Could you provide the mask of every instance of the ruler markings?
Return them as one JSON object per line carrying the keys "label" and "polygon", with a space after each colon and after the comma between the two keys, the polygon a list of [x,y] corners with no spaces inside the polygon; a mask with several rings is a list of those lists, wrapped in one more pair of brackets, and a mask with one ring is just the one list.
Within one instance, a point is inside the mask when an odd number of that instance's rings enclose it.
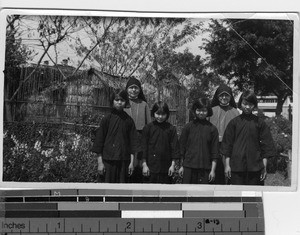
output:
{"label": "ruler markings", "polygon": [[86,201],[88,202],[93,200],[97,201],[110,202],[179,202],[183,203],[188,202],[214,202],[212,203],[221,202],[226,202],[231,203],[235,202],[250,203],[255,203],[262,202],[261,198],[253,197],[243,197],[241,201],[240,198],[220,197],[216,198],[208,197],[180,197],[182,198],[176,197],[137,197],[133,196],[129,197],[121,196],[120,197],[116,196],[80,196],[57,196],[43,197],[45,196],[39,197],[17,197],[19,196],[11,197],[6,197],[3,199],[6,203],[13,202],[19,202],[23,203],[40,201],[42,202],[46,201],[53,202],[79,202]]}
{"label": "ruler markings", "polygon": [[[258,225],[262,224],[263,220],[261,219],[240,219],[238,220],[244,222],[245,226],[241,228],[241,230],[234,229],[230,226],[224,227],[224,225],[231,223],[235,220],[233,218],[219,219],[203,219],[196,218],[192,219],[184,219],[183,221],[179,219],[173,221],[173,225],[175,225],[176,231],[203,231],[207,232],[211,231],[236,232],[240,231],[247,232],[258,232]],[[170,222],[172,219],[165,220],[161,219],[141,219],[138,223],[140,228],[142,228],[146,231],[160,232],[169,231],[174,231],[174,226],[171,229]],[[99,232],[109,231],[112,232],[122,231],[126,232],[130,232],[141,231],[136,228],[136,224],[134,220],[118,219],[120,220],[113,222],[107,218],[104,220],[104,224],[108,224],[107,220],[110,224]],[[83,218],[78,219],[74,220],[70,218],[67,218],[68,222],[68,232],[97,232],[97,229],[87,226],[87,221],[82,225],[86,225],[86,229],[76,229],[76,225],[80,221],[84,221]],[[45,230],[41,230],[41,227],[45,227],[47,221],[51,219],[51,218],[47,219],[32,219],[32,223],[38,232],[47,232]],[[56,228],[51,227],[50,231],[48,225],[48,232],[57,232]],[[89,223],[92,224],[98,224],[94,223],[100,220],[94,220]],[[112,225],[116,226],[117,223],[117,231],[111,227]],[[146,230],[148,223],[150,227],[151,225],[151,230]],[[26,230],[21,230],[22,233],[26,232]],[[185,226],[181,228],[180,224]],[[62,232],[63,228],[58,231]],[[12,229],[10,232],[14,232]],[[250,227],[247,225],[250,224]],[[17,222],[14,226],[16,226]],[[14,231],[16,232],[20,230]]]}
{"label": "ruler markings", "polygon": [[[212,207],[217,211],[211,210],[205,211],[201,210],[201,202],[210,202],[211,199],[201,197],[197,198],[176,198],[169,196],[160,196],[158,201],[155,199],[159,197],[146,198],[148,200],[134,199],[134,197],[126,197],[122,195],[122,197],[117,196],[107,197],[109,202],[106,202],[106,197],[103,197],[103,201],[107,203],[111,203],[120,199],[120,202],[116,203],[117,209],[121,214],[123,208],[129,211],[137,212],[134,210],[142,209],[145,201],[153,203],[145,204],[150,208],[150,204],[155,205],[152,201],[162,206],[164,202],[172,206],[169,209],[175,205],[174,209],[178,209],[186,216],[176,219],[174,218],[166,220],[162,218],[154,218],[158,215],[149,215],[143,220],[142,225],[138,225],[142,220],[136,220],[133,216],[131,220],[119,217],[120,218],[109,219],[104,216],[102,220],[107,218],[109,223],[101,229],[100,224],[100,220],[98,220],[98,229],[92,226],[88,226],[84,217],[90,217],[91,210],[85,210],[83,205],[82,210],[75,206],[72,211],[64,211],[71,214],[58,213],[63,220],[62,231],[53,224],[50,229],[48,224],[37,226],[35,219],[30,216],[26,217],[29,219],[28,224],[29,234],[33,223],[39,234],[44,233],[41,229],[43,226],[48,234],[52,232],[62,232],[66,235],[66,219],[68,222],[68,226],[73,233],[80,234],[85,233],[90,234],[94,232],[105,234],[112,234],[114,233],[121,234],[123,230],[129,234],[135,234],[139,232],[135,227],[139,226],[143,232],[147,231],[147,220],[151,219],[150,232],[155,234],[172,233],[178,234],[182,232],[186,234],[198,233],[207,234],[212,231],[216,235],[224,235],[230,232],[230,234],[264,234],[264,225],[262,200],[258,197],[242,197],[243,204],[236,204],[241,199],[229,200],[228,198],[220,197],[213,199]],[[56,201],[57,209],[63,209],[57,205],[63,205],[63,202],[71,203],[68,205],[72,208],[71,204],[78,206],[82,202],[86,206],[91,205],[88,198],[84,203],[77,196],[74,203],[74,197],[62,196],[62,191],[54,191],[55,199],[50,200],[50,204]],[[238,212],[229,207],[230,204],[235,205],[242,205],[242,218],[234,218],[228,214]],[[12,212],[16,208],[19,201],[15,196],[7,203],[14,203],[8,209]],[[85,221],[84,223],[80,223],[81,230],[77,231],[75,218],[69,218],[75,215],[76,219],[81,219]],[[218,208],[224,209],[219,219],[212,213],[219,213]],[[199,217],[199,213],[206,213],[206,217],[201,215],[200,218],[191,218],[194,216]],[[21,197],[24,204],[29,203],[25,197]],[[13,221],[20,218],[16,216],[9,218]],[[50,222],[55,221],[53,217],[48,215]],[[157,210],[161,209],[160,213],[166,211],[158,206]],[[24,234],[25,230],[18,230],[18,233]],[[34,209],[38,210],[39,205],[36,204]],[[136,203],[131,205],[135,208],[130,208],[130,204],[134,202]],[[24,211],[26,207],[30,207],[30,204],[23,207]],[[33,212],[34,208],[27,208]],[[207,215],[211,216],[213,218],[207,218]],[[201,228],[199,220],[202,220]],[[208,211],[213,214],[207,214]],[[40,214],[37,211],[35,215]],[[8,212],[4,215],[10,215]],[[13,233],[14,229],[9,231]],[[3,221],[1,226],[4,227]],[[71,202],[67,201],[71,198]],[[228,210],[225,209],[228,205]],[[125,226],[130,224],[130,227]],[[58,198],[59,196],[65,198]],[[21,214],[17,216],[22,216],[22,212]],[[44,219],[47,220],[46,215]],[[46,204],[42,205],[47,207]],[[224,202],[219,204],[218,202]]]}

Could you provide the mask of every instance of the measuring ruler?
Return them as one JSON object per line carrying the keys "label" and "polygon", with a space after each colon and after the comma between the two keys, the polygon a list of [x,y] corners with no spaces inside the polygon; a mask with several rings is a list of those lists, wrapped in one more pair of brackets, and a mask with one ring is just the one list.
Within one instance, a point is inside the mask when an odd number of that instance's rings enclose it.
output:
{"label": "measuring ruler", "polygon": [[1,235],[18,234],[89,234],[106,235],[119,234],[130,234],[134,235],[141,234],[171,234],[232,235],[264,235],[264,221],[262,195],[258,193],[236,193],[232,195],[221,196],[223,193],[207,192],[197,195],[187,195],[183,193],[155,191],[103,190],[68,189],[60,190],[24,190],[2,191],[0,199]]}

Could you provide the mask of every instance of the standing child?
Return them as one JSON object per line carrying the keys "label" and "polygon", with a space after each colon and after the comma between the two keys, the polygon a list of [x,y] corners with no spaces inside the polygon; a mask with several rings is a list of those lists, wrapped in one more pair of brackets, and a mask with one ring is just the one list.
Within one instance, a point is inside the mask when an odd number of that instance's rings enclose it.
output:
{"label": "standing child", "polygon": [[238,103],[238,107],[243,111],[242,114],[230,121],[225,131],[221,147],[221,152],[225,157],[225,175],[231,180],[231,184],[238,185],[261,185],[265,179],[267,174],[266,170],[267,164],[267,159],[275,155],[275,146],[270,131],[264,120],[258,117],[252,113],[257,106],[257,99],[253,91],[247,90],[241,96]]}
{"label": "standing child", "polygon": [[150,110],[143,92],[140,81],[133,77],[131,77],[128,81],[126,85],[126,90],[129,96],[130,104],[123,110],[131,116],[134,121],[137,131],[137,135],[138,135],[137,139],[138,143],[137,150],[134,161],[135,169],[133,174],[131,177],[131,183],[141,183],[143,178],[141,162],[142,154],[141,140],[142,138],[142,131],[145,125],[151,122]]}
{"label": "standing child", "polygon": [[183,177],[183,184],[207,184],[214,181],[215,176],[215,172],[218,156],[218,131],[216,127],[209,122],[206,118],[212,116],[212,110],[208,98],[200,98],[195,101],[192,106],[192,112],[196,118],[184,126],[180,139],[180,148],[183,164],[178,173]]}
{"label": "standing child", "polygon": [[170,114],[168,105],[163,102],[158,102],[153,105],[153,107],[151,111],[151,115],[155,120],[143,128],[143,139],[142,143],[143,149],[143,153],[142,157],[143,161],[143,175],[149,178],[148,183],[163,183],[168,184],[172,182],[172,176],[175,170],[175,160],[179,158],[179,144],[176,129],[173,125],[167,122]]}
{"label": "standing child", "polygon": [[[224,132],[230,120],[236,117],[240,114],[236,108],[236,104],[233,96],[231,88],[224,84],[221,84],[216,91],[213,97],[211,107],[212,105],[213,115],[209,119],[210,122],[217,127],[219,135],[219,146],[220,148],[223,137]],[[225,184],[224,161],[226,160],[221,156],[220,156],[217,163],[216,172],[216,177],[214,183],[217,184]]]}
{"label": "standing child", "polygon": [[110,101],[112,109],[111,113],[104,117],[101,121],[100,126],[97,131],[92,151],[98,154],[98,170],[100,175],[104,175],[104,181],[107,183],[125,183],[129,180],[127,178],[133,173],[133,160],[136,147],[136,131],[134,121],[123,109],[129,102],[128,95],[125,90],[117,90],[111,97]]}

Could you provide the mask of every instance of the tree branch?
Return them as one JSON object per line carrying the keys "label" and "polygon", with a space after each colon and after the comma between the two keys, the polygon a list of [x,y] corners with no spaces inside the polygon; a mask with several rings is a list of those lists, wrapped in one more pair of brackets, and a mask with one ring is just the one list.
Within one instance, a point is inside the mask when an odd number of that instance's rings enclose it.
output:
{"label": "tree branch", "polygon": [[47,53],[50,47],[51,47],[51,43],[50,45],[49,43],[46,49],[40,58],[37,64],[31,73],[22,81],[20,83],[18,87],[12,96],[9,101],[12,101],[16,96],[20,90],[24,83],[26,83],[31,77],[35,72],[39,66],[42,60]]}

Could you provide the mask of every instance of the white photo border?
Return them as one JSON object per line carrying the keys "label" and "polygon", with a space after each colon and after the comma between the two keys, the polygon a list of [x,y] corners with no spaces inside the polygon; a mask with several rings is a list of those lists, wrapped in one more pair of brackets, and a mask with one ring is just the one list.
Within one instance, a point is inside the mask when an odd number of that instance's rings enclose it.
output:
{"label": "white photo border", "polygon": [[[207,190],[212,191],[277,191],[281,192],[288,191],[296,191],[298,182],[298,171],[299,141],[299,78],[299,16],[297,13],[273,13],[261,12],[255,13],[251,12],[237,13],[170,13],[166,12],[157,13],[121,11],[102,11],[66,10],[39,10],[17,9],[2,9],[0,16],[0,51],[5,52],[5,40],[6,16],[13,14],[38,16],[39,15],[91,16],[97,16],[112,17],[116,16],[131,17],[161,17],[184,18],[216,18],[220,19],[231,18],[260,19],[273,19],[292,20],[294,23],[294,33],[293,82],[293,125],[292,148],[292,174],[290,187],[272,186],[243,186],[221,185],[172,185],[126,184],[126,189],[150,190],[160,190],[189,191],[194,192]],[[51,183],[47,182],[43,183],[25,182],[2,182],[3,166],[3,140],[1,137],[0,142],[0,149],[1,155],[0,159],[1,179],[0,186],[3,188],[48,188],[77,188],[100,189],[124,189],[124,184],[85,183]],[[2,53],[0,60],[0,70],[4,71],[5,53]],[[4,73],[1,73],[0,78],[1,80],[0,87],[3,92],[4,86]],[[1,124],[0,131],[3,134],[3,126]],[[0,109],[3,110],[3,102],[1,102]],[[3,115],[1,115],[0,120],[3,124]],[[4,95],[2,91],[2,100],[4,100]]]}

